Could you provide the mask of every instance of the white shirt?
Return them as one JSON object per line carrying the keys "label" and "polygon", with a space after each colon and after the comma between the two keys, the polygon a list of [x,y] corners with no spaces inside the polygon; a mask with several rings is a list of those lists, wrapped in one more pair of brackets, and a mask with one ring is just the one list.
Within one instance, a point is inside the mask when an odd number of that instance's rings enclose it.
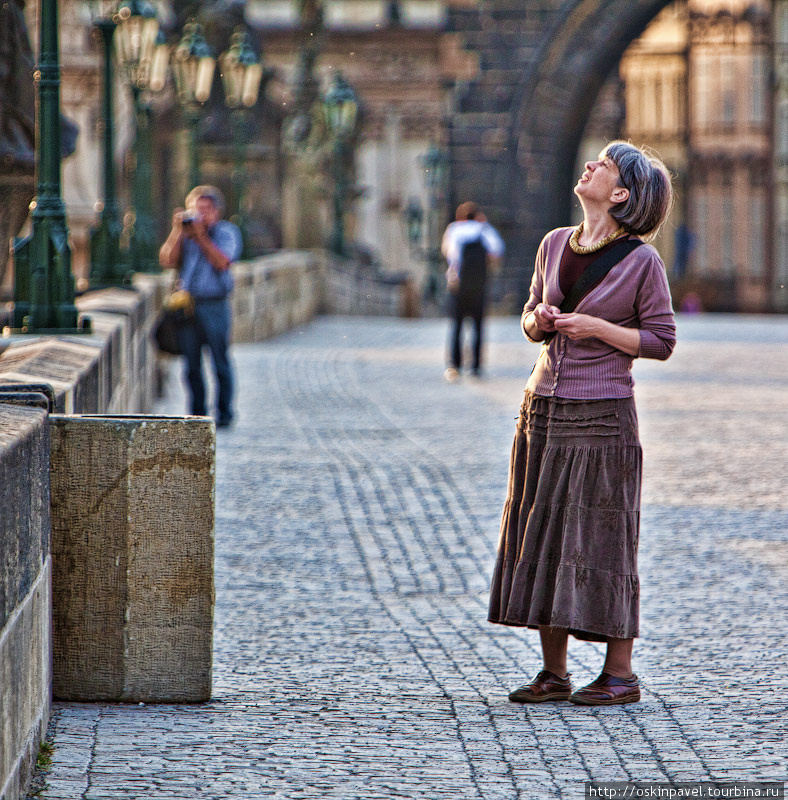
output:
{"label": "white shirt", "polygon": [[459,271],[463,247],[468,243],[480,238],[484,247],[491,256],[500,257],[505,249],[503,241],[495,229],[487,222],[482,222],[475,220],[464,220],[450,223],[443,236],[441,250],[448,262],[451,270]]}

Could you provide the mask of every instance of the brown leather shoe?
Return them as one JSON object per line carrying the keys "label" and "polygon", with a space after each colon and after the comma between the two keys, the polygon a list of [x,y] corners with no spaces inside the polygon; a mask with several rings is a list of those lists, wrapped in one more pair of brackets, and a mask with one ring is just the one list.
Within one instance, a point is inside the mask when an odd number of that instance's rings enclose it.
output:
{"label": "brown leather shoe", "polygon": [[570,702],[582,705],[611,705],[638,702],[641,698],[638,679],[635,675],[628,679],[617,677],[603,671],[593,682],[575,692],[568,698]]}
{"label": "brown leather shoe", "polygon": [[551,701],[568,700],[572,692],[570,677],[570,672],[564,679],[547,670],[541,670],[530,683],[526,684],[511,692],[508,697],[510,701],[520,703],[534,703]]}

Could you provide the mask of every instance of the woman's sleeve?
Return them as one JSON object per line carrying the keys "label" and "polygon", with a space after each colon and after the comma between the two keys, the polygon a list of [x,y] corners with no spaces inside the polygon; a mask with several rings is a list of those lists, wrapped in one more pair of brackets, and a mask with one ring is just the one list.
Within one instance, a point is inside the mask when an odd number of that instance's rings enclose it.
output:
{"label": "woman's sleeve", "polygon": [[542,302],[544,274],[545,253],[549,234],[543,238],[538,249],[535,261],[535,267],[530,286],[530,291],[529,298],[524,307],[521,317],[521,327],[526,338],[530,341],[538,344],[541,340],[536,340],[530,337],[525,327],[527,319],[533,312],[537,305]]}
{"label": "woman's sleeve", "polygon": [[638,357],[665,360],[671,355],[676,343],[676,331],[670,291],[663,262],[655,253],[646,268],[644,278],[638,290],[636,302],[639,322],[640,344]]}

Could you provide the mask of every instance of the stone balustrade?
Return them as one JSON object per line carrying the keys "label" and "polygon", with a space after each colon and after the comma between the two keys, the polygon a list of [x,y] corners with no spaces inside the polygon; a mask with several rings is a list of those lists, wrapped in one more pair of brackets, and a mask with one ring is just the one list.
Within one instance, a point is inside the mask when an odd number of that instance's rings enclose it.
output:
{"label": "stone balustrade", "polygon": [[[46,408],[5,404],[0,396],[0,799],[17,800],[23,796],[49,716],[52,684],[52,609],[60,600],[52,595],[52,561],[50,507],[50,430]],[[151,340],[151,330],[172,280],[168,276],[137,275],[134,289],[108,289],[84,295],[77,300],[78,309],[92,318],[92,333],[68,336],[13,336],[0,342],[0,388],[12,384],[48,383],[55,389],[55,410],[69,414],[128,414],[149,412],[153,404],[160,361]],[[233,299],[235,342],[258,341],[308,321],[324,304],[323,266],[319,254],[282,252],[234,266],[237,284]]]}

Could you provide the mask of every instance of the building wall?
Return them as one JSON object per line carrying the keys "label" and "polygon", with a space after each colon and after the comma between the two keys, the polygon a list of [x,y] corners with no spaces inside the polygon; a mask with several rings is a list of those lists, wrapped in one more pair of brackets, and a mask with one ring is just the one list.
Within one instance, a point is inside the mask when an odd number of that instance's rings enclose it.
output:
{"label": "building wall", "polygon": [[[387,271],[409,270],[418,281],[422,281],[426,267],[418,251],[410,249],[402,216],[409,199],[416,198],[426,213],[428,200],[420,158],[426,153],[431,143],[444,144],[450,84],[466,66],[463,55],[455,52],[444,37],[444,4],[439,2],[403,3],[400,24],[394,24],[385,16],[389,4],[372,0],[326,3],[326,29],[315,73],[324,92],[329,86],[335,72],[339,69],[357,93],[361,104],[361,129],[356,162],[356,184],[361,193],[349,222],[349,234]],[[250,5],[249,16],[264,27],[263,35],[267,62],[276,69],[282,85],[293,86],[299,42],[295,30],[294,3],[277,3],[264,9],[260,3]],[[311,220],[331,219],[324,209]],[[294,99],[285,91],[281,102],[286,105]],[[448,216],[445,207],[440,218]]]}
{"label": "building wall", "polygon": [[600,98],[619,80],[623,83],[624,120],[618,131],[610,115],[587,125],[581,153],[600,145],[603,139],[620,135],[656,150],[674,175],[676,202],[672,214],[655,243],[665,260],[679,307],[687,293],[708,308],[750,311],[772,310],[780,305],[774,290],[776,253],[782,245],[773,216],[772,203],[779,205],[780,189],[772,186],[771,154],[773,149],[769,58],[772,40],[769,2],[746,4],[737,0],[678,0],[660,13],[637,40],[630,45]]}

